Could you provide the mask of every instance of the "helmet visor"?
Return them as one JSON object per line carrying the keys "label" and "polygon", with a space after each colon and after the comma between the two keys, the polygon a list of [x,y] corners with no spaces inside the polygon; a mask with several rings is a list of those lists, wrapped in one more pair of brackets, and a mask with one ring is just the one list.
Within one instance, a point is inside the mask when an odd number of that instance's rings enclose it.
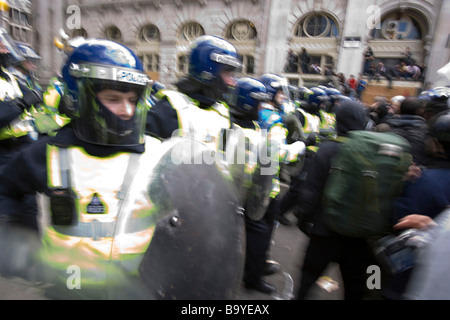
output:
{"label": "helmet visor", "polygon": [[77,81],[80,92],[80,102],[79,115],[74,120],[74,129],[77,137],[87,142],[102,145],[107,145],[130,146],[144,143],[144,136],[147,107],[144,100],[146,88],[141,86],[123,83],[118,84],[107,80],[100,81],[88,78],[81,78]]}

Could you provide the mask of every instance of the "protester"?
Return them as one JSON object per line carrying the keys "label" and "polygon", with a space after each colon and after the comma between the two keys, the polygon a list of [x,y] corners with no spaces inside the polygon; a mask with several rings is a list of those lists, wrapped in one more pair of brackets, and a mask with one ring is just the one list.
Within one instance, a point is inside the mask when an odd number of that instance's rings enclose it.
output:
{"label": "protester", "polygon": [[[331,261],[335,261],[339,264],[344,283],[345,299],[362,299],[365,286],[366,259],[369,253],[368,247],[365,239],[344,237],[335,233],[329,229],[325,223],[323,215],[322,198],[325,185],[333,156],[338,152],[339,146],[338,141],[326,141],[321,144],[307,178],[304,194],[301,205],[305,215],[311,217],[313,224],[301,271],[301,277],[297,295],[297,299],[307,299],[311,288]],[[336,112],[336,127],[338,136],[345,136],[350,130],[364,130],[367,120],[365,111],[362,105],[353,101],[343,101]]]}

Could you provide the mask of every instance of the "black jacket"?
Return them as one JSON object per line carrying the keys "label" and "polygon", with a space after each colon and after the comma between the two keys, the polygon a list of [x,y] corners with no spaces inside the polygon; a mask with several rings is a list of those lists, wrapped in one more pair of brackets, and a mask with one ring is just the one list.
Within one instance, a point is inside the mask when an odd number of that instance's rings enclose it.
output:
{"label": "black jacket", "polygon": [[386,122],[390,127],[390,132],[394,133],[406,139],[410,143],[411,147],[411,152],[414,162],[418,165],[425,165],[426,161],[425,145],[425,141],[427,136],[428,131],[428,127],[424,118],[416,115],[400,115],[398,116],[392,117]]}
{"label": "black jacket", "polygon": [[[340,145],[338,141],[330,140],[321,143],[313,161],[309,162],[308,174],[306,179],[306,183],[301,204],[305,217],[313,222],[312,234],[327,236],[335,235],[335,233],[327,227],[324,221],[323,216],[322,199],[324,190],[333,158],[337,154]],[[363,130],[367,121],[366,112],[363,106],[354,101],[344,101],[336,110],[336,127],[338,136],[346,136],[349,131],[356,130]]]}

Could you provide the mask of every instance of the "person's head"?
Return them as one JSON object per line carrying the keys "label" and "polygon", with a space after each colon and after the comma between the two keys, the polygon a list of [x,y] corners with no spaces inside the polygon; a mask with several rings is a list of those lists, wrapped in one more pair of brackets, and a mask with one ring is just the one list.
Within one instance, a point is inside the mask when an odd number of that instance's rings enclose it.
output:
{"label": "person's head", "polygon": [[259,80],[266,88],[268,94],[272,97],[270,101],[274,106],[282,110],[283,104],[287,102],[289,98],[289,89],[287,80],[278,75],[274,74],[264,74]]}
{"label": "person's head", "polygon": [[33,49],[26,45],[22,44],[16,44],[25,60],[21,63],[22,68],[27,72],[35,72],[37,68],[37,65],[41,59],[41,58]]}
{"label": "person's head", "polygon": [[336,120],[336,130],[338,135],[342,136],[346,136],[349,131],[358,130],[365,130],[366,126],[369,119],[368,119],[365,107],[357,101],[351,100],[343,100],[335,110]]}
{"label": "person's head", "polygon": [[258,113],[260,102],[268,101],[272,97],[267,93],[265,85],[257,80],[249,77],[245,77],[238,80],[235,88],[230,92],[229,99],[230,112],[237,118],[248,120],[258,120]]}
{"label": "person's head", "polygon": [[439,113],[430,120],[429,125],[429,133],[432,138],[427,141],[427,145],[428,149],[432,151],[433,156],[440,158],[444,158],[450,160],[450,110],[446,110],[446,111]]}
{"label": "person's head", "polygon": [[309,89],[313,92],[308,97],[308,102],[309,110],[306,111],[313,113],[317,113],[321,108],[326,107],[329,100],[330,99],[327,94],[324,90],[318,87],[312,87]]}
{"label": "person's head", "polygon": [[399,113],[403,115],[416,115],[423,116],[424,114],[424,105],[416,98],[418,97],[406,97],[400,102]]}
{"label": "person's head", "polygon": [[339,103],[339,101],[343,98],[343,94],[338,89],[329,87],[328,87],[323,88],[323,89],[327,95],[329,100],[328,105],[328,111],[331,111],[334,105]]}
{"label": "person's head", "polygon": [[405,97],[403,96],[398,95],[391,98],[390,111],[393,114],[397,114],[401,113],[400,110],[400,106],[405,99]]}
{"label": "person's head", "polygon": [[87,142],[103,145],[120,145],[124,146],[137,145],[143,143],[146,114],[145,103],[140,101],[144,96],[148,83],[148,78],[145,73],[141,62],[131,50],[121,44],[107,40],[92,39],[75,48],[67,60],[62,71],[65,88],[60,112],[71,118],[75,134],[80,139]]}
{"label": "person's head", "polygon": [[21,63],[24,59],[21,53],[14,40],[10,36],[5,29],[0,27],[0,66],[7,67]]}
{"label": "person's head", "polygon": [[426,118],[427,122],[433,118],[437,114],[441,112],[446,111],[450,109],[450,98],[449,100],[450,92],[450,88],[446,87],[439,87],[431,89],[422,92],[419,96],[419,100],[421,100],[425,105],[425,112],[424,117]]}
{"label": "person's head", "polygon": [[218,37],[207,35],[199,37],[190,43],[189,67],[189,77],[206,88],[203,92],[211,98],[218,100],[223,99],[223,95],[229,90],[229,87],[233,87],[235,83],[234,76],[236,71],[241,68],[242,64],[239,60],[237,52],[234,46],[229,42]]}

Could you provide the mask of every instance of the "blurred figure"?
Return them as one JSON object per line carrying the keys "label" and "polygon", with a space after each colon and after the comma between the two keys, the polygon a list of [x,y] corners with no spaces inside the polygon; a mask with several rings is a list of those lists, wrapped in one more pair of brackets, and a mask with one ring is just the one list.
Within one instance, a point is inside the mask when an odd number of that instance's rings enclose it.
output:
{"label": "blurred figure", "polygon": [[297,73],[298,63],[298,57],[296,53],[294,53],[292,49],[289,49],[288,52],[287,60],[286,64],[285,71],[289,73]]}
{"label": "blurred figure", "polygon": [[247,287],[252,288],[265,293],[271,293],[275,291],[275,287],[261,279],[266,274],[271,273],[270,269],[277,265],[273,263],[267,265],[270,243],[275,224],[275,220],[279,218],[279,206],[280,180],[279,175],[280,165],[292,163],[303,165],[303,159],[305,151],[305,143],[298,141],[294,141],[288,145],[287,141],[289,132],[285,127],[282,108],[289,94],[287,81],[278,75],[272,74],[264,74],[259,80],[265,87],[271,98],[261,105],[258,120],[260,127],[267,132],[268,148],[272,158],[277,160],[278,166],[270,168],[271,172],[270,177],[272,184],[269,202],[267,209],[264,213],[262,219],[252,222],[247,221],[247,236],[253,248],[251,255],[253,258],[246,271],[246,277],[244,281]]}
{"label": "blurred figure", "polygon": [[369,71],[371,63],[375,60],[373,53],[373,52],[370,46],[367,46],[363,53],[364,59],[363,74],[369,74]]}
{"label": "blurred figure", "polygon": [[[25,59],[19,49],[6,31],[0,27],[0,102],[2,111],[0,117],[0,170],[4,167],[23,149],[33,144],[38,137],[38,135],[31,112],[35,105],[42,103],[42,94],[39,89],[32,87],[28,87],[28,83],[24,80],[19,81],[8,69],[15,65],[23,63]],[[37,231],[36,210],[37,210],[34,196],[27,197],[21,202],[13,202],[1,195],[0,200],[6,205],[0,216],[0,220],[13,221],[26,225]]]}
{"label": "blurred figure", "polygon": [[307,48],[302,47],[301,52],[299,57],[300,57],[302,73],[306,74],[309,73],[309,67],[311,60],[310,56],[306,49]]}
{"label": "blurred figure", "polygon": [[[400,112],[400,108],[401,104],[405,99],[405,97],[403,96],[395,96],[391,98],[391,102],[389,107],[391,116],[392,115],[398,115]],[[418,112],[420,111],[418,110],[417,110]]]}
{"label": "blurred figure", "polygon": [[229,104],[234,124],[243,129],[246,139],[246,151],[248,155],[245,166],[245,172],[251,176],[249,186],[243,185],[240,190],[243,200],[243,206],[245,210],[246,232],[246,257],[243,281],[246,287],[268,294],[275,291],[275,287],[263,280],[264,276],[277,272],[280,268],[279,264],[274,262],[267,262],[267,253],[271,236],[268,230],[271,224],[265,215],[268,206],[272,188],[272,175],[262,175],[261,170],[262,159],[261,148],[268,143],[267,135],[263,133],[258,122],[260,104],[273,98],[267,91],[265,85],[256,79],[245,77],[238,80],[235,89],[230,93]]}
{"label": "blurred figure", "polygon": [[397,116],[389,118],[386,122],[390,128],[388,131],[399,135],[406,139],[411,144],[411,153],[415,164],[421,166],[425,165],[427,157],[426,155],[425,142],[428,132],[428,127],[426,121],[421,115],[423,114],[424,106],[414,97],[403,98],[400,104],[399,113]]}
{"label": "blurred figure", "polygon": [[221,101],[225,101],[225,95],[231,87],[235,86],[234,74],[241,67],[241,63],[238,59],[238,55],[234,46],[227,41],[217,37],[206,35],[198,38],[190,44],[189,69],[187,77],[183,77],[175,84],[179,91],[165,90],[164,94],[156,104],[149,109],[146,128],[147,134],[165,139],[170,138],[173,134],[192,136],[210,145],[213,150],[217,150],[222,138],[222,129],[231,129],[231,123],[228,107]]}
{"label": "blurred figure", "polygon": [[[304,193],[300,204],[306,217],[313,222],[310,238],[301,270],[301,277],[298,290],[297,299],[307,299],[311,288],[331,261],[335,261],[339,264],[345,286],[345,299],[362,299],[365,286],[366,258],[369,250],[365,239],[347,237],[336,234],[327,227],[323,219],[322,204],[323,193],[333,157],[339,151],[339,143],[335,140],[330,140],[322,143],[316,154],[315,159],[311,166],[306,182]],[[345,136],[350,130],[364,130],[367,120],[365,111],[362,105],[354,101],[343,101],[336,112],[336,127],[338,136]]]}
{"label": "blurred figure", "polygon": [[386,121],[390,118],[389,109],[388,110],[389,105],[388,101],[386,97],[378,96],[377,95],[374,99],[374,103],[373,104],[369,106],[370,116],[374,123],[376,132],[377,131],[381,131],[380,129]]}
{"label": "blurred figure", "polygon": [[360,73],[359,74],[357,79],[356,94],[356,98],[360,100],[361,100],[362,96],[363,93],[367,86],[367,77],[364,75]]}
{"label": "blurred figure", "polygon": [[[426,146],[431,154],[431,160],[422,171],[419,178],[406,184],[402,195],[395,203],[396,223],[393,227],[400,231],[411,228],[422,229],[436,225],[435,219],[450,206],[450,111],[445,111],[433,118],[429,125],[429,132],[430,136],[426,141]],[[411,289],[407,295],[421,299],[433,298],[440,299],[445,299],[449,296],[448,286],[444,291],[438,290],[433,294],[434,289],[441,287],[435,280],[443,275],[441,267],[448,271],[448,265],[444,263],[447,252],[444,253],[440,250],[446,250],[447,245],[440,242],[435,244],[434,241],[441,241],[439,237],[429,243],[431,256],[424,255],[419,265],[427,265],[431,269],[422,269],[420,274],[421,278],[415,280],[416,287]],[[409,281],[413,267],[389,279],[382,293],[386,297],[390,299],[404,299],[403,293]],[[440,251],[439,258],[435,253]],[[440,283],[446,278],[440,278]],[[431,277],[433,282],[428,282]],[[431,283],[434,287],[428,287]]]}

